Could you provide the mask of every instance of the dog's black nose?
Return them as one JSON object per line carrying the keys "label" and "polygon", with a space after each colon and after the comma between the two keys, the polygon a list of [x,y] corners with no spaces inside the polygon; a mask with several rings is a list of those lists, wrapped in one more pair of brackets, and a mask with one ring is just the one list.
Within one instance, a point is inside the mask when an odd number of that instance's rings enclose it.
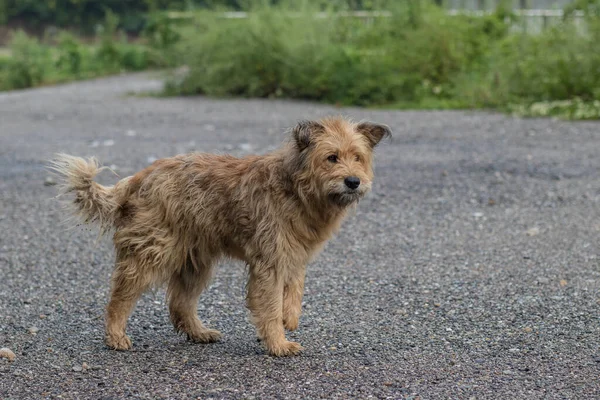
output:
{"label": "dog's black nose", "polygon": [[354,176],[350,176],[345,178],[344,182],[347,187],[351,189],[355,189],[359,187],[360,183],[360,179],[359,178]]}

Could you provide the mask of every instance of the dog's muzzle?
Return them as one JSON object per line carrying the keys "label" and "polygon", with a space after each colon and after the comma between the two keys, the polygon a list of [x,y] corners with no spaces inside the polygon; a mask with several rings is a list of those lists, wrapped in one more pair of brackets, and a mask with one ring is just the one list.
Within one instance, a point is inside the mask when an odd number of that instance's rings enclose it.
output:
{"label": "dog's muzzle", "polygon": [[350,205],[356,202],[363,196],[364,192],[357,190],[346,190],[342,192],[332,193],[330,194],[330,198],[332,202],[340,206],[345,207]]}

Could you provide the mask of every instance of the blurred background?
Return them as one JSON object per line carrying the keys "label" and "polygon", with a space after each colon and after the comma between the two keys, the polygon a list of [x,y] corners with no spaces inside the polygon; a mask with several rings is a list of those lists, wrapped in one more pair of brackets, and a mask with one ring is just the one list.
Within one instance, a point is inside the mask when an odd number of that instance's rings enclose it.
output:
{"label": "blurred background", "polygon": [[165,90],[160,95],[193,95],[297,98],[342,105],[411,109],[483,108],[505,111],[525,116],[554,116],[571,119],[597,119],[600,112],[600,0],[301,0],[297,1],[205,0],[0,0],[0,90],[12,90],[131,71],[154,70],[164,74]]}

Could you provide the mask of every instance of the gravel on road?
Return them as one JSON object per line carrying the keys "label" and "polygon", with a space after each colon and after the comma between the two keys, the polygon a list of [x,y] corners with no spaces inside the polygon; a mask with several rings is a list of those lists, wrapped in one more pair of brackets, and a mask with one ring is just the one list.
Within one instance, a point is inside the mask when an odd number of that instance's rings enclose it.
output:
{"label": "gravel on road", "polygon": [[[264,398],[519,399],[600,399],[600,123],[515,118],[494,113],[393,111],[335,107],[299,101],[145,97],[132,94],[158,89],[161,82],[145,73],[0,94],[0,386],[1,399],[197,398],[204,399]],[[97,229],[65,225],[66,213],[54,197],[58,187],[43,165],[58,151],[81,156],[94,156],[120,176],[128,176],[158,158],[191,151],[243,154],[266,152],[282,144],[287,129],[300,119],[338,114],[390,124],[395,137],[377,149],[374,190],[309,268],[300,329],[289,336],[307,349],[300,357],[277,359],[264,354],[244,306],[245,266],[234,262],[224,262],[198,304],[201,319],[224,334],[222,342],[207,345],[193,344],[172,332],[162,289],[144,295],[130,319],[128,331],[135,345],[131,352],[110,351],[103,344],[103,314],[114,255],[109,238],[98,238]],[[105,184],[118,179],[107,170],[98,178]]]}

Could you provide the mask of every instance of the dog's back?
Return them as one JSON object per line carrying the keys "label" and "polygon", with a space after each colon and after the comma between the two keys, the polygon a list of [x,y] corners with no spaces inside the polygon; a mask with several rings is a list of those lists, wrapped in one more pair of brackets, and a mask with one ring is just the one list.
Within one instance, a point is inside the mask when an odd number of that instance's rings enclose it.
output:
{"label": "dog's back", "polygon": [[[115,247],[135,252],[146,252],[150,243],[173,241],[166,246],[174,264],[184,264],[179,257],[186,257],[190,249],[197,249],[198,256],[202,258],[205,264],[211,264],[222,255],[245,259],[244,247],[255,235],[261,224],[268,224],[268,219],[273,217],[272,196],[277,193],[274,175],[278,173],[275,165],[258,156],[241,159],[226,155],[188,154],[158,161],[131,177],[128,182],[130,189],[129,198],[123,207],[119,225],[114,237]],[[174,265],[168,269],[179,267]]]}

